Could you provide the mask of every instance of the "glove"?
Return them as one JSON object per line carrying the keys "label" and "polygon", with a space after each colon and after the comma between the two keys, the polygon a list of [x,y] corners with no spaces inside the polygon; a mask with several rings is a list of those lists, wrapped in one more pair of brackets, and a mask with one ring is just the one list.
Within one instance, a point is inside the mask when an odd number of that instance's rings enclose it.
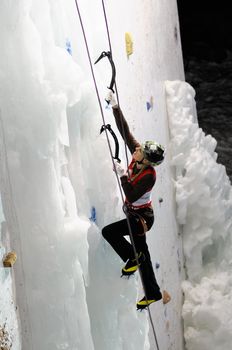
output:
{"label": "glove", "polygon": [[112,90],[108,89],[110,90],[108,91],[105,99],[107,103],[111,105],[113,107],[117,106],[118,105],[116,101],[114,93],[113,94]]}
{"label": "glove", "polygon": [[125,169],[119,162],[114,160],[114,162],[115,168],[114,166],[113,171],[117,171],[115,172],[117,173],[119,177],[126,176],[127,174]]}

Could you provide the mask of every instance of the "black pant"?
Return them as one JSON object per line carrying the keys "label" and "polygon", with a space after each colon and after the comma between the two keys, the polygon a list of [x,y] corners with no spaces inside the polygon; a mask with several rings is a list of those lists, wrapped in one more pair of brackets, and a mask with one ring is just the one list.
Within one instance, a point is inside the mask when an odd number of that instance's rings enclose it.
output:
{"label": "black pant", "polygon": [[[153,269],[146,239],[146,235],[144,233],[144,228],[141,222],[140,217],[142,217],[146,222],[148,230],[152,227],[154,220],[153,210],[149,208],[141,209],[137,211],[132,211],[127,214],[129,219],[130,224],[136,251],[139,255],[140,251],[144,254],[145,258],[140,267],[140,269],[147,298],[156,298],[160,297],[160,289],[157,283]],[[122,259],[125,263],[129,259],[135,259],[134,252],[132,245],[126,240],[124,236],[129,235],[129,230],[128,226],[127,219],[124,219],[117,222],[111,224],[103,228],[102,233],[103,237],[106,239],[116,252]]]}

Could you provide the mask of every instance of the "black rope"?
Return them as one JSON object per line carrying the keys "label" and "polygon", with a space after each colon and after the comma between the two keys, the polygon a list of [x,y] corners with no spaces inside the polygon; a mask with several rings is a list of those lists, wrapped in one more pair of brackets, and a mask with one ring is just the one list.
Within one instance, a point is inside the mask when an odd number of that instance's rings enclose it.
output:
{"label": "black rope", "polygon": [[[92,63],[89,50],[88,44],[84,28],[80,11],[77,0],[75,0],[76,7],[78,14],[81,27],[83,35],[87,53],[92,75],[99,105],[102,118],[104,126],[106,127],[106,124],[104,115],[102,107],[99,93],[94,72]],[[124,202],[124,198],[121,186],[119,179],[113,159],[113,154],[109,139],[109,137],[106,129],[106,133],[107,141],[112,161],[117,180],[122,200],[123,204]],[[129,230],[130,238],[134,253],[137,264],[139,266],[139,263],[136,250],[132,232],[131,227],[127,213],[125,212],[127,220]],[[112,50],[111,44],[107,19],[105,10],[104,1],[102,0],[102,2],[104,13],[105,20],[106,24],[110,50]],[[148,306],[149,316],[152,327],[153,332],[157,348],[157,350],[159,350],[159,347],[152,319],[149,307],[149,304]],[[142,283],[145,295],[146,300],[147,302],[147,298],[141,273],[140,268],[139,268],[140,276]],[[119,104],[118,93],[117,88],[115,82],[115,88],[118,101],[118,106]],[[127,164],[129,164],[128,159],[126,145],[125,143],[125,150],[127,158]]]}
{"label": "black rope", "polygon": [[[147,303],[148,304],[148,300],[147,297],[144,283],[139,263],[137,256],[137,253],[135,247],[132,231],[128,216],[128,214],[124,211],[126,215],[129,230],[131,242],[133,247],[134,252],[137,264],[139,267],[140,278],[142,283],[146,301]],[[108,41],[111,54],[113,60],[113,55],[111,42],[109,28],[107,16],[105,7],[104,0],[102,0],[102,4],[105,22],[106,26]],[[149,317],[152,328],[153,333],[157,349],[158,350],[159,350],[159,346],[157,337],[155,329],[150,310],[149,305],[148,305],[148,309]],[[115,82],[115,89],[118,102],[118,105],[120,108],[118,91],[116,81]],[[125,153],[126,153],[127,165],[127,167],[129,163],[128,160],[127,148],[126,146],[125,137],[124,137]],[[123,136],[126,136],[125,135],[125,133],[123,124],[122,123]]]}

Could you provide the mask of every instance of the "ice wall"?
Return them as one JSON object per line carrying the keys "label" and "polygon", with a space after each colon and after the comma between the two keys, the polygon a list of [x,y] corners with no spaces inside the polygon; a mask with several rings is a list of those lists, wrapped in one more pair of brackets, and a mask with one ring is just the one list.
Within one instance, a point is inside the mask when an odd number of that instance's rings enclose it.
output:
{"label": "ice wall", "polygon": [[185,297],[183,311],[186,345],[186,349],[203,349],[226,350],[231,348],[232,335],[231,314],[232,283],[231,276],[231,263],[232,259],[231,250],[232,221],[231,217],[232,207],[232,188],[224,166],[216,162],[218,156],[215,152],[216,140],[210,135],[206,135],[198,126],[195,102],[195,92],[189,84],[179,81],[166,83],[168,112],[170,121],[172,164],[176,170],[175,180],[177,205],[177,219],[182,228],[184,253],[186,261],[187,275],[183,287]]}
{"label": "ice wall", "polygon": [[[0,6],[0,45],[1,49],[0,72],[1,81],[0,92],[1,126],[1,162],[0,181],[3,209],[11,246],[18,252],[18,260],[15,266],[15,283],[23,350],[52,349],[107,349],[154,349],[154,340],[149,328],[147,313],[137,313],[135,306],[138,295],[142,293],[138,276],[128,281],[120,278],[122,263],[101,236],[101,228],[112,221],[123,217],[119,193],[115,179],[105,137],[99,133],[102,122],[92,81],[74,1],[54,0],[21,0],[17,2],[2,0]],[[174,299],[170,305],[165,306],[161,303],[150,307],[161,348],[181,350],[182,346],[181,303],[181,245],[175,220],[173,192],[169,162],[168,144],[169,140],[163,80],[183,79],[183,71],[176,4],[174,0],[140,2],[142,1],[106,1],[121,106],[133,131],[139,140],[156,139],[167,147],[167,161],[157,170],[158,178],[153,198],[156,211],[156,223],[148,238],[158,280],[162,288],[168,289]],[[100,1],[88,2],[81,0],[79,4],[82,13],[91,55],[93,62],[103,50],[108,50],[106,30]],[[105,108],[105,90],[110,81],[111,73],[108,63],[104,61],[94,68],[107,121],[115,128],[111,110]],[[134,43],[134,53],[129,59],[126,55],[124,38],[125,32],[131,32]],[[90,220],[93,206],[96,210],[96,222]],[[15,339],[12,350],[21,349]],[[147,101],[154,104],[148,110]],[[120,140],[121,151],[124,146]]]}

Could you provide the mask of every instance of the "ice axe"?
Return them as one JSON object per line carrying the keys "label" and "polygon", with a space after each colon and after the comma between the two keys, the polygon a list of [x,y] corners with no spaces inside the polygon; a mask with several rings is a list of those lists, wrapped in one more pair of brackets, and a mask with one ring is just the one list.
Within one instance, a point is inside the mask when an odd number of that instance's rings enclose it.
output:
{"label": "ice axe", "polygon": [[[107,57],[111,65],[112,71],[112,75],[110,85],[108,88],[109,89],[114,93],[114,89],[113,89],[115,82],[116,72],[115,65],[113,61],[111,52],[109,50],[108,52],[104,51],[103,51],[99,57],[94,63],[95,64],[99,62],[102,58]],[[105,101],[109,104],[110,101]]]}
{"label": "ice axe", "polygon": [[120,164],[121,160],[119,158],[119,145],[118,140],[116,135],[112,129],[110,124],[106,124],[108,125],[102,125],[100,132],[100,134],[107,129],[111,134],[114,140],[115,144],[115,156],[112,158],[118,161]]}

